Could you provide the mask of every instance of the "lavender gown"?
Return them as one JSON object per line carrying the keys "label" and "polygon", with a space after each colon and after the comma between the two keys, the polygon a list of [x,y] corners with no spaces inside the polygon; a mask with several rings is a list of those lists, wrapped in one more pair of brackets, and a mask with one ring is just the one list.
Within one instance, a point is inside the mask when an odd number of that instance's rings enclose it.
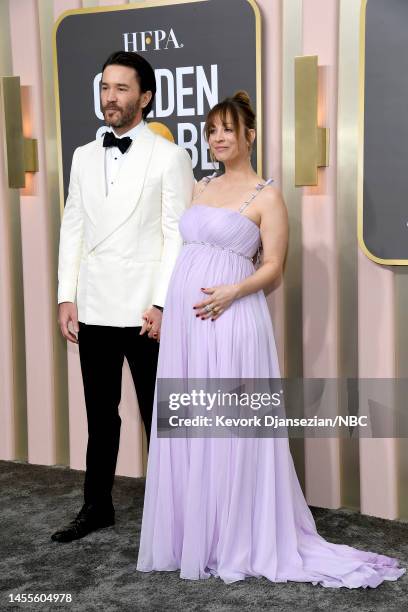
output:
{"label": "lavender gown", "polygon": [[[228,584],[252,576],[263,576],[274,582],[307,581],[327,587],[375,587],[385,580],[395,580],[406,572],[393,558],[328,542],[317,533],[315,523],[299,484],[286,438],[157,438],[157,405],[155,396],[140,546],[136,569],[143,572],[180,570],[180,578],[196,580],[217,576]],[[239,282],[254,272],[252,258],[260,242],[259,227],[242,212],[250,202],[245,202],[240,211],[194,203],[180,219],[180,230],[185,242],[174,269],[164,309],[157,376],[165,378],[279,378],[280,373],[271,320],[263,290],[237,300],[214,322],[197,318],[192,306],[204,298],[200,288]]]}

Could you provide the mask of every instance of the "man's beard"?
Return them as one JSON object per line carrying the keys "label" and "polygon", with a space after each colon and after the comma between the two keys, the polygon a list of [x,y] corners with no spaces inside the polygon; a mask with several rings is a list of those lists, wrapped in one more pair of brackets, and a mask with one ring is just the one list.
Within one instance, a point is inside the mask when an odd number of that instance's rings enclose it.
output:
{"label": "man's beard", "polygon": [[119,108],[120,114],[119,118],[109,120],[107,117],[107,111],[111,109],[107,106],[102,109],[104,114],[105,120],[107,125],[118,128],[124,127],[131,124],[141,108],[141,104],[139,100],[133,103],[129,103],[124,109]]}

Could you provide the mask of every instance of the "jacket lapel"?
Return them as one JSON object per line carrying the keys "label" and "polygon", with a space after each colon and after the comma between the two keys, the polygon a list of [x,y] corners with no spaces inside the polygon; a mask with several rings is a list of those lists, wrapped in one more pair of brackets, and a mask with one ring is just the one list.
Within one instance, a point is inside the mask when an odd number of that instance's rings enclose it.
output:
{"label": "jacket lapel", "polygon": [[102,177],[102,193],[100,209],[96,219],[96,224],[93,236],[89,246],[90,251],[109,236],[130,217],[140,200],[146,174],[150,161],[156,136],[147,125],[137,135],[125,157],[120,168],[115,186],[109,191],[109,195],[105,196],[105,171],[104,166],[105,152],[102,144],[98,149],[95,161],[96,169]]}

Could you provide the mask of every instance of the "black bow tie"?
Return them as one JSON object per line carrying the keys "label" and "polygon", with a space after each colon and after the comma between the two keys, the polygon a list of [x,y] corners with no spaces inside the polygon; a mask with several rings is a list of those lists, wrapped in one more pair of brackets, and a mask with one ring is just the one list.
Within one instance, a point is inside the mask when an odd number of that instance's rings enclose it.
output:
{"label": "black bow tie", "polygon": [[129,137],[117,138],[113,132],[109,132],[104,133],[103,147],[118,147],[122,154],[126,152],[133,140]]}

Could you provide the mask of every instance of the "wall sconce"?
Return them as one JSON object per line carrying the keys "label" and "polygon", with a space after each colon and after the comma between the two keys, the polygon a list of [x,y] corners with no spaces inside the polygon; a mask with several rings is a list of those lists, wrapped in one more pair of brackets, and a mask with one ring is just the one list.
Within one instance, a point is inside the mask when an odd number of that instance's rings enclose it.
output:
{"label": "wall sconce", "polygon": [[25,172],[38,172],[38,157],[37,140],[28,138],[24,138],[22,117],[20,79],[19,77],[0,77],[0,93],[1,97],[0,104],[2,108],[5,131],[5,141],[8,182],[10,188],[25,188]]}
{"label": "wall sconce", "polygon": [[318,184],[318,175],[317,168],[323,166],[329,166],[329,128],[317,127],[318,107],[318,56],[302,56],[295,58],[295,186],[309,186]]}

